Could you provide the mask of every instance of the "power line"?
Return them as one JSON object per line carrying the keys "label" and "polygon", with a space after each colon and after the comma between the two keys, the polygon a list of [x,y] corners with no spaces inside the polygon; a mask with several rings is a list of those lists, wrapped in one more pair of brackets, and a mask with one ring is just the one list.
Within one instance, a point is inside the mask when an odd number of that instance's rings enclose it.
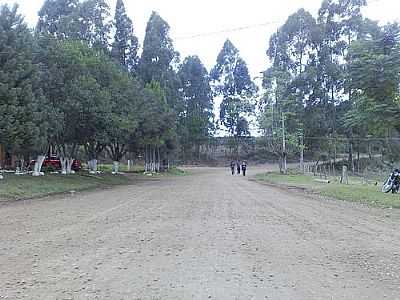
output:
{"label": "power line", "polygon": [[178,37],[174,40],[185,40],[197,38],[212,36],[222,34],[235,32],[247,30],[255,28],[265,27],[278,24],[282,22],[280,21],[273,21],[264,23],[259,24],[255,24],[246,26],[237,27],[218,31],[203,33],[186,36]]}
{"label": "power line", "polygon": [[[272,25],[276,25],[282,23],[282,21],[271,21],[269,22],[263,23],[244,26],[239,27],[235,27],[217,31],[211,32],[207,32],[196,34],[184,36],[181,36],[174,39],[176,40],[187,40],[206,37],[229,33],[238,32],[256,28],[267,27]],[[370,4],[374,4],[386,1],[384,0],[369,0],[367,4],[370,5]]]}
{"label": "power line", "polygon": [[[367,138],[359,137],[325,137],[327,136],[321,137],[312,137],[304,136],[304,140],[314,140],[335,141],[368,141],[373,141],[380,142],[378,141],[385,142],[387,141],[392,142],[390,141],[396,142],[400,142],[400,138],[393,137],[389,138],[381,137],[365,137]],[[280,141],[282,137],[277,137],[269,135],[265,136],[260,137],[262,138],[267,138],[270,140],[275,140]]]}
{"label": "power line", "polygon": [[386,0],[369,0],[367,3],[367,5],[378,3]]}
{"label": "power line", "polygon": [[394,138],[374,137],[368,137],[364,138],[360,137],[354,137],[350,138],[346,137],[309,137],[305,136],[304,139],[315,140],[321,140],[340,141],[347,141],[351,140],[358,141],[400,141],[400,138]]}

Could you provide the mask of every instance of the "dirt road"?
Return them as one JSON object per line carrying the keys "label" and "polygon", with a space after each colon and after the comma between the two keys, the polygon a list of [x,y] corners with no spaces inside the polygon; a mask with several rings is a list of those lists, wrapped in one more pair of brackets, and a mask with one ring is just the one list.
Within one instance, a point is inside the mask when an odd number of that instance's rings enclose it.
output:
{"label": "dirt road", "polygon": [[338,201],[320,200],[268,187],[238,176],[231,177],[226,169],[197,169],[191,176],[170,178],[104,191],[65,196],[56,198],[13,203],[0,206],[0,299],[258,299],[400,299],[400,219],[397,211],[370,209]]}

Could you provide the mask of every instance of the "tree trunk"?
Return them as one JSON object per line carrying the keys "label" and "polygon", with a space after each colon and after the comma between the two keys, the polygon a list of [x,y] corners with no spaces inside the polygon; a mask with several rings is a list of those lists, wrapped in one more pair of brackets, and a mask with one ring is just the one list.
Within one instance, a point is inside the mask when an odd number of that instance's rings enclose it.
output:
{"label": "tree trunk", "polygon": [[73,174],[76,172],[72,170],[72,167],[74,159],[72,158],[68,158],[67,161],[67,174]]}
{"label": "tree trunk", "polygon": [[354,169],[353,154],[353,144],[351,140],[349,147],[349,154],[348,161],[351,172],[354,173]]}
{"label": "tree trunk", "polygon": [[337,144],[336,137],[335,135],[334,146],[334,163],[336,166],[337,156]]}
{"label": "tree trunk", "polygon": [[89,172],[91,174],[97,174],[98,170],[98,160],[96,159],[92,159],[88,162]]}
{"label": "tree trunk", "polygon": [[371,146],[370,142],[368,140],[368,156],[370,160],[372,159],[372,155]]}
{"label": "tree trunk", "polygon": [[157,159],[156,150],[157,150],[156,147],[157,149],[156,145],[153,149],[154,165],[154,172],[157,172]]}
{"label": "tree trunk", "polygon": [[154,173],[155,169],[154,164],[154,155],[153,146],[150,146],[150,154],[149,152],[150,156],[150,172]]}
{"label": "tree trunk", "polygon": [[155,147],[154,152],[155,150],[155,172],[158,173],[159,173],[159,162],[158,151],[158,147]]}
{"label": "tree trunk", "polygon": [[156,173],[158,172],[157,167],[158,160],[157,155],[157,147],[155,146],[153,150],[154,152],[154,172]]}
{"label": "tree trunk", "polygon": [[151,171],[151,160],[150,149],[150,145],[148,145],[146,150],[147,162],[147,172],[150,173]]}
{"label": "tree trunk", "polygon": [[145,145],[144,154],[144,170],[146,174],[148,171],[148,162],[147,149],[147,145]]}
{"label": "tree trunk", "polygon": [[44,174],[41,170],[43,163],[45,159],[45,156],[43,155],[39,155],[37,158],[36,163],[35,161],[34,171],[32,175],[35,176],[43,176]]}
{"label": "tree trunk", "polygon": [[198,148],[196,149],[198,161],[202,160],[201,159],[201,153],[200,149],[201,149],[200,143],[198,143],[196,147]]}
{"label": "tree trunk", "polygon": [[287,156],[285,151],[283,159],[283,168],[284,174],[287,174]]}
{"label": "tree trunk", "polygon": [[150,173],[151,171],[151,160],[150,149],[150,145],[147,145],[146,148],[146,158],[147,172]]}
{"label": "tree trunk", "polygon": [[150,174],[151,170],[151,147],[149,144],[147,147],[147,172],[149,172]]}
{"label": "tree trunk", "polygon": [[154,145],[152,152],[153,150],[153,157],[152,155],[153,161],[153,165],[152,170],[155,174],[156,170],[156,148]]}
{"label": "tree trunk", "polygon": [[160,172],[161,168],[161,160],[160,153],[160,149],[161,148],[157,147],[157,172]]}
{"label": "tree trunk", "polygon": [[27,167],[26,162],[27,160],[29,163],[29,159],[25,160],[27,159],[23,158],[21,160],[21,170],[24,174],[26,171],[26,165]]}
{"label": "tree trunk", "polygon": [[63,175],[67,175],[67,159],[63,157],[60,158],[60,159],[62,170],[62,172],[61,172]]}
{"label": "tree trunk", "polygon": [[152,146],[148,145],[147,152],[148,168],[148,172],[151,173],[151,147]]}
{"label": "tree trunk", "polygon": [[115,175],[119,173],[119,163],[118,161],[114,161],[113,164],[113,169],[112,174]]}
{"label": "tree trunk", "polygon": [[347,166],[343,166],[342,170],[342,174],[341,178],[340,183],[344,184],[348,184],[349,183],[348,179],[348,175],[347,170],[348,172]]}
{"label": "tree trunk", "polygon": [[17,161],[15,173],[16,175],[20,175],[23,174],[23,169],[24,159],[18,159]]}

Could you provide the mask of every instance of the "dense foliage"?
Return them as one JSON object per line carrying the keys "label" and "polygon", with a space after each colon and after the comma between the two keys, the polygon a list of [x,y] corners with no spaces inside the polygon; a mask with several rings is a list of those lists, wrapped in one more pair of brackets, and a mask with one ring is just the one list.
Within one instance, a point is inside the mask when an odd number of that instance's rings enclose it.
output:
{"label": "dense foliage", "polygon": [[255,85],[252,81],[246,63],[239,55],[239,51],[230,40],[226,40],[220,53],[217,58],[217,63],[211,71],[211,76],[215,95],[220,97],[222,100],[220,107],[220,123],[225,126],[229,134],[233,139],[233,145],[237,157],[239,148],[238,139],[250,135],[248,118],[254,111],[254,100],[257,89]]}
{"label": "dense foliage", "polygon": [[[282,141],[282,118],[286,120],[285,128],[288,140],[299,146],[291,149],[296,152],[301,148],[301,137],[303,137],[310,152],[335,158],[338,151],[347,153],[351,161],[356,143],[358,152],[365,151],[369,140],[380,141],[382,148],[387,148],[382,140],[398,137],[400,126],[400,105],[399,101],[400,73],[399,56],[400,52],[399,27],[396,23],[381,27],[377,23],[363,17],[361,13],[363,7],[367,4],[365,0],[324,0],[316,18],[303,9],[290,16],[286,22],[271,38],[267,54],[272,64],[264,74],[264,86],[266,92],[261,105],[262,111],[259,118],[261,127],[276,147]],[[341,150],[336,149],[339,143],[343,146]],[[361,141],[365,143],[361,150]]]}
{"label": "dense foliage", "polygon": [[110,9],[105,0],[46,0],[39,14],[39,20],[34,32],[29,29],[18,12],[18,7],[1,6],[0,19],[1,60],[0,81],[1,108],[0,129],[0,142],[8,151],[27,160],[38,154],[37,161],[43,159],[49,148],[55,149],[60,157],[64,173],[70,173],[73,159],[84,154],[92,171],[96,171],[97,159],[104,154],[115,162],[115,167],[118,172],[118,162],[124,158],[142,154],[146,160],[146,169],[150,171],[160,171],[162,161],[168,161],[170,155],[184,148],[189,157],[198,150],[199,144],[209,137],[213,128],[213,104],[208,73],[198,57],[188,57],[180,67],[180,58],[169,35],[169,25],[154,11],[147,26],[143,49],[139,58],[139,42],[135,35],[132,21],[127,14],[122,0],[117,0],[114,19],[111,19]]}
{"label": "dense foliage", "polygon": [[[91,169],[95,172],[97,159],[105,155],[115,162],[116,172],[120,160],[136,156],[144,156],[148,171],[158,171],[171,156],[189,160],[200,159],[202,145],[210,145],[217,129],[224,129],[230,137],[238,155],[239,141],[251,135],[249,121],[257,111],[259,125],[266,137],[265,146],[278,157],[285,158],[290,152],[296,154],[305,149],[314,154],[336,158],[336,154],[347,152],[351,160],[355,146],[358,152],[370,150],[360,148],[360,141],[375,138],[382,140],[381,148],[396,153],[386,145],[387,139],[398,137],[400,129],[400,28],[396,23],[382,26],[362,16],[362,8],[367,4],[365,0],[324,0],[316,17],[302,8],[289,17],[271,38],[266,52],[270,63],[264,74],[262,100],[257,103],[258,89],[252,80],[248,68],[239,51],[230,40],[226,40],[210,73],[196,55],[182,59],[174,47],[169,24],[154,11],[147,24],[145,37],[141,48],[123,1],[117,0],[114,17],[106,0],[46,0],[40,11],[36,29],[30,30],[18,12],[18,7],[0,6],[0,144],[9,152],[24,160],[37,156],[39,162],[51,146],[61,158],[64,172],[70,172],[72,160],[78,156],[87,159]],[[220,103],[218,117],[214,116],[214,102]]]}

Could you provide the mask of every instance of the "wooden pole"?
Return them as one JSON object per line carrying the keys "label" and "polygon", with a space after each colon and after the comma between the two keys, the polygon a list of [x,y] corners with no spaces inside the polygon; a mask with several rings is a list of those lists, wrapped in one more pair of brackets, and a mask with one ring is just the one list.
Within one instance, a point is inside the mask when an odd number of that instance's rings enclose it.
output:
{"label": "wooden pole", "polygon": [[305,174],[304,161],[304,141],[303,134],[302,132],[300,139],[300,145],[301,149],[300,156],[300,169],[301,173]]}
{"label": "wooden pole", "polygon": [[283,166],[284,174],[287,174],[287,168],[286,151],[286,146],[285,129],[285,118],[283,113],[282,115],[282,130],[283,132],[282,139],[283,159]]}

